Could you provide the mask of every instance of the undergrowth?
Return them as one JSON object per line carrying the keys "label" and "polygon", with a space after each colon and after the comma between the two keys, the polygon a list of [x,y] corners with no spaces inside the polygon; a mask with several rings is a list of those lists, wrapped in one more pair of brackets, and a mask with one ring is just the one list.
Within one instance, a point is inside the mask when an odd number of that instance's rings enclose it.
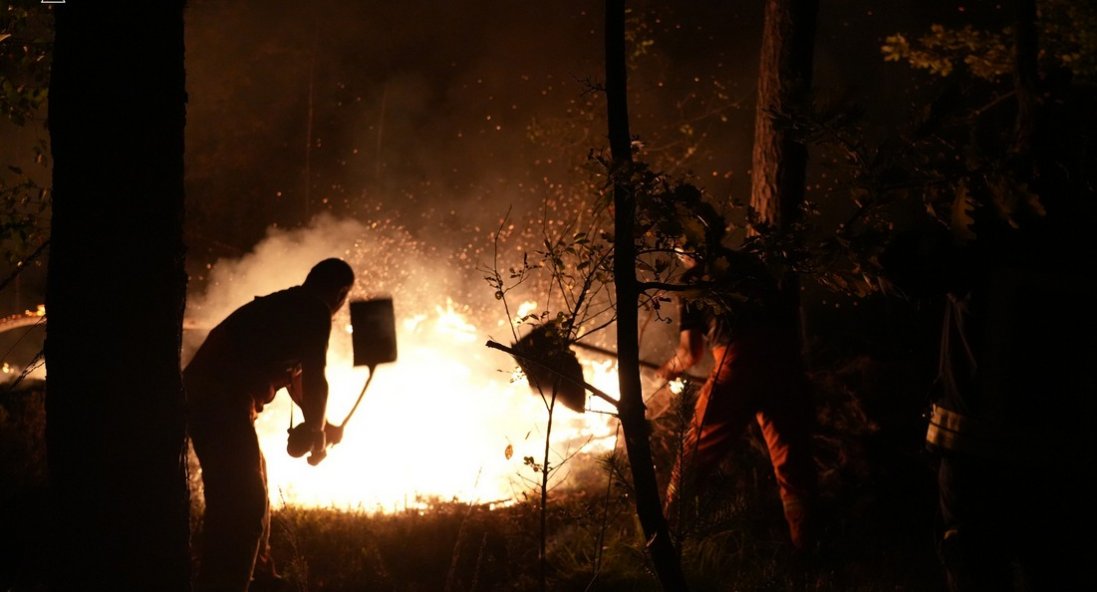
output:
{"label": "undergrowth", "polygon": [[[823,539],[819,549],[798,555],[789,546],[776,486],[760,437],[752,427],[722,469],[706,481],[706,495],[685,510],[674,529],[689,583],[695,591],[939,592],[943,584],[933,548],[934,482],[927,460],[917,454],[917,432],[892,423],[867,393],[887,393],[893,406],[905,372],[863,359],[851,359],[814,378],[820,420],[815,445],[822,490]],[[373,590],[399,592],[538,591],[539,509],[534,495],[529,500],[501,508],[437,501],[425,509],[378,515],[332,509],[276,508],[271,526],[274,559],[294,591],[305,592]],[[601,468],[588,471],[581,491],[555,491],[547,512],[547,590],[604,592],[657,590],[631,497],[624,457],[619,452],[602,459]],[[42,388],[7,393],[0,403],[0,441],[4,442],[0,540],[4,541],[0,573],[0,591],[23,592],[45,590],[48,513],[44,466]],[[672,410],[652,424],[659,473],[664,476],[672,462],[676,435],[688,415],[689,399],[683,399],[677,412]],[[201,495],[195,494],[194,544],[200,544]]]}

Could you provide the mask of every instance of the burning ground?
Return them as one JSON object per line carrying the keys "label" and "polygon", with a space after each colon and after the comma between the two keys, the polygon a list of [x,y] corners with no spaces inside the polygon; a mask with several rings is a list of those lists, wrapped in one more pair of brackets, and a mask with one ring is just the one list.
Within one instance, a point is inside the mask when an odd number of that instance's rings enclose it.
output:
{"label": "burning ground", "polygon": [[[346,258],[359,273],[352,300],[390,294],[394,299],[399,354],[396,363],[382,365],[348,427],[345,439],[318,468],[283,454],[290,418],[301,421],[284,392],[260,416],[256,425],[269,463],[272,503],[388,511],[420,507],[427,500],[460,501],[468,503],[509,504],[525,498],[537,476],[525,462],[526,456],[542,461],[547,414],[545,404],[514,371],[515,365],[507,356],[483,346],[490,337],[509,343],[512,334],[504,308],[484,282],[470,282],[427,245],[398,229],[321,216],[305,229],[273,232],[246,257],[213,263],[205,292],[191,297],[186,318],[196,328],[187,332],[185,358],[191,354],[207,330],[236,307],[255,297],[301,282],[313,262],[332,255]],[[553,428],[553,465],[567,460],[574,468],[615,447],[616,421],[597,411],[579,414],[560,407]],[[348,411],[368,374],[365,368],[352,368],[348,312],[336,315],[327,371],[331,386],[329,420],[339,423]],[[606,391],[616,391],[616,376],[608,359],[584,359],[587,380]],[[554,483],[568,483],[569,466],[554,475]],[[528,300],[514,312],[516,317],[537,304]]]}

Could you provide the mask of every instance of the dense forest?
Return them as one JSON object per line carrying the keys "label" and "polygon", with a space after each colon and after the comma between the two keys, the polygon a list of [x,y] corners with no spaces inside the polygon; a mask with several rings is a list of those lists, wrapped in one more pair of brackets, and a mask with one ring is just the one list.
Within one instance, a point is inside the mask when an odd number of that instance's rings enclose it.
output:
{"label": "dense forest", "polygon": [[[372,3],[253,1],[50,3],[19,0],[0,4],[0,481],[0,590],[190,590],[204,541],[202,472],[188,443],[182,369],[214,324],[251,298],[294,285],[321,259],[340,256],[356,271],[350,299],[393,298],[400,358],[380,367],[343,440],[318,467],[285,455],[286,428],[300,413],[283,393],[253,424],[269,464],[272,551],[287,590],[1073,590],[1093,587],[1086,474],[1097,459],[1097,401],[1092,228],[1097,211],[1097,7],[1064,0],[1010,0],[1000,3],[771,0],[732,4],[566,0],[545,5],[496,1]],[[721,397],[723,346],[749,348],[750,320],[763,317],[788,330],[810,404],[811,536],[800,541],[789,491],[763,403],[695,495],[664,508],[708,396]],[[351,362],[350,316],[336,312],[328,355],[329,417],[347,413],[365,376]],[[687,332],[683,301],[736,326],[703,358],[669,382],[665,372]],[[777,373],[760,382],[763,401],[785,377]]]}

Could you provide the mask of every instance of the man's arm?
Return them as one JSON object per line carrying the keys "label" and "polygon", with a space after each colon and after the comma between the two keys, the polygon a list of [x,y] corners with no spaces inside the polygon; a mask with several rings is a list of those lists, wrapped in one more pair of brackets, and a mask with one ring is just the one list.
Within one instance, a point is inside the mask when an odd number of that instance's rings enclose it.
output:
{"label": "man's arm", "polygon": [[685,372],[700,361],[704,354],[704,337],[701,331],[697,329],[687,329],[680,332],[680,339],[674,355],[656,371],[656,375],[665,380],[673,380]]}
{"label": "man's arm", "polygon": [[311,426],[316,430],[322,430],[326,417],[326,408],[329,387],[325,375],[325,369],[323,364],[311,364],[303,367],[300,380],[301,392],[300,405],[302,409],[305,423]]}
{"label": "man's arm", "polygon": [[301,365],[299,364],[289,371],[288,382],[285,387],[293,402],[300,406],[303,399],[302,372]]}
{"label": "man's arm", "polygon": [[326,444],[325,437],[326,411],[329,389],[325,374],[328,342],[330,337],[330,317],[318,315],[310,317],[302,336],[305,340],[301,360],[300,391],[300,405],[304,418],[303,429],[311,434],[312,440],[311,450],[314,456],[322,457]]}

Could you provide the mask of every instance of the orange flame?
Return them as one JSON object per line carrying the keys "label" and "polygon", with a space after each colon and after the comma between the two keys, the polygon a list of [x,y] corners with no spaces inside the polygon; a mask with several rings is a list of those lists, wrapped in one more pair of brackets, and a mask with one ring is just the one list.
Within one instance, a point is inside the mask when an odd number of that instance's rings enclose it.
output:
{"label": "orange flame", "polygon": [[[424,507],[429,500],[510,504],[529,489],[529,479],[538,479],[522,461],[528,455],[542,462],[546,411],[541,398],[531,395],[525,380],[513,381],[502,370],[514,367],[511,359],[482,345],[486,338],[452,300],[428,314],[417,313],[398,320],[399,361],[376,367],[377,374],[354,417],[348,422],[343,442],[332,448],[324,462],[315,468],[284,453],[290,413],[289,397],[282,395],[258,417],[257,429],[267,457],[272,502],[373,511],[392,511]],[[558,406],[553,427],[553,463],[583,447],[588,453],[608,450],[614,445],[615,418],[597,413],[576,414]],[[341,422],[367,377],[367,370],[352,368],[349,340],[335,335],[329,355],[328,376],[331,387],[328,421]],[[607,364],[587,364],[594,384],[612,393],[616,392],[615,368]],[[553,476],[556,482],[566,477],[563,471]]]}

